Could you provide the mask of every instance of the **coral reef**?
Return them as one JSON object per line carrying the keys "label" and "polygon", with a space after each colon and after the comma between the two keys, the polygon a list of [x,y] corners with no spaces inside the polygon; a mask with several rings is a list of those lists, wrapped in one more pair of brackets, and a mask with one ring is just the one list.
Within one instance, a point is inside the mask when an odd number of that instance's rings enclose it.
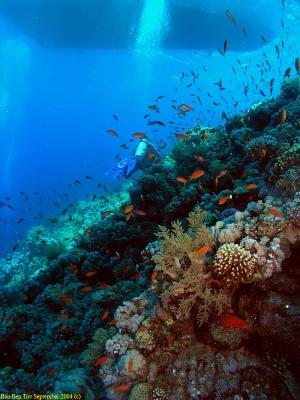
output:
{"label": "coral reef", "polygon": [[[1,303],[0,314],[0,387],[5,392],[48,394],[59,392],[78,394],[87,399],[139,400],[238,399],[300,399],[298,378],[300,353],[299,328],[300,287],[299,282],[300,234],[299,156],[300,130],[299,77],[284,82],[280,97],[255,104],[246,114],[226,118],[225,127],[205,128],[196,125],[178,138],[170,154],[145,169],[118,192],[99,199],[79,202],[72,213],[54,218],[48,224],[31,229],[24,240],[14,252],[0,262]],[[279,122],[282,110],[286,110],[287,119],[284,124]]]}

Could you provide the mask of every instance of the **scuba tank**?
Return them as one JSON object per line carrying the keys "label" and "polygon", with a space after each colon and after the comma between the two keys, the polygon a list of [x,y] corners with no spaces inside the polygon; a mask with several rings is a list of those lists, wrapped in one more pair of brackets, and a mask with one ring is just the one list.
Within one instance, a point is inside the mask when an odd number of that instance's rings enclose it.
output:
{"label": "scuba tank", "polygon": [[148,147],[148,141],[144,140],[141,140],[136,149],[135,154],[134,154],[136,158],[140,158],[139,159],[144,157]]}

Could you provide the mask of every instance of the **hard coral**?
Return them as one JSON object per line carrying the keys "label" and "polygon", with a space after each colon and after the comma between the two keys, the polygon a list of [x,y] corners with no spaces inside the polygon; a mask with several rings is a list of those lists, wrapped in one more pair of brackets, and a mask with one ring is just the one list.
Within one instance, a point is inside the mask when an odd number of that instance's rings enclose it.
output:
{"label": "hard coral", "polygon": [[131,391],[129,396],[129,400],[151,400],[153,399],[152,392],[152,387],[150,384],[146,383],[139,383],[135,385],[134,385]]}
{"label": "hard coral", "polygon": [[161,388],[158,387],[153,390],[153,400],[168,400],[168,395],[166,391],[162,388]]}
{"label": "hard coral", "polygon": [[115,335],[110,339],[106,341],[105,346],[106,353],[112,355],[121,355],[125,354],[129,345],[131,341],[130,337],[129,336],[125,334],[118,333]]}
{"label": "hard coral", "polygon": [[300,93],[300,81],[299,77],[295,77],[297,78],[294,78],[287,80],[284,81],[281,88],[281,97],[287,100],[293,100],[297,98],[297,97]]}
{"label": "hard coral", "polygon": [[296,167],[294,168],[288,169],[285,173],[281,175],[277,181],[276,180],[275,187],[276,189],[282,196],[291,198],[295,192],[299,191],[300,189],[300,167]]}
{"label": "hard coral", "polygon": [[218,250],[215,257],[214,264],[214,273],[217,278],[225,281],[231,283],[238,283],[251,281],[256,271],[256,264],[252,254],[237,244],[229,243],[221,246]]}
{"label": "hard coral", "polygon": [[297,167],[300,167],[300,143],[297,143],[292,146],[288,145],[290,144],[284,143],[279,150],[279,154],[275,162],[274,167],[274,175],[278,177],[284,173],[289,169]]}
{"label": "hard coral", "polygon": [[[136,349],[129,349],[125,354],[121,356],[115,368],[116,373],[119,375],[129,377],[135,379],[138,377],[144,377],[146,371],[147,365],[145,357]],[[131,364],[131,367],[128,366]]]}
{"label": "hard coral", "polygon": [[261,161],[261,160],[265,159],[269,159],[276,154],[277,146],[277,142],[276,140],[273,136],[265,135],[264,136],[258,137],[251,140],[250,141],[247,146],[247,150],[249,154],[253,159]]}

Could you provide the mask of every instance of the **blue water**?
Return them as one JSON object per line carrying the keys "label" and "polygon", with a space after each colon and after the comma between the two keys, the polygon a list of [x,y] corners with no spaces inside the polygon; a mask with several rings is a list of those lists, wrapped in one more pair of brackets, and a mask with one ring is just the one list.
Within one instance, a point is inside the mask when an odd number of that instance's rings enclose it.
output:
{"label": "blue water", "polygon": [[[30,22],[18,24],[10,15],[21,13],[16,2],[10,8],[10,14],[0,7],[0,202],[0,255],[4,255],[30,227],[57,213],[70,203],[87,197],[106,194],[95,186],[100,182],[105,183],[109,190],[114,190],[116,183],[108,180],[104,174],[113,164],[116,156],[129,157],[138,141],[128,142],[133,132],[145,132],[156,145],[162,139],[169,147],[174,141],[174,125],[169,125],[168,121],[174,121],[178,132],[183,132],[196,122],[204,126],[224,123],[222,112],[229,116],[246,110],[253,102],[271,97],[269,82],[275,77],[273,96],[278,94],[285,70],[290,66],[294,75],[294,60],[300,53],[299,1],[258,1],[249,7],[243,0],[238,6],[236,1],[170,2],[148,0],[139,2],[136,21],[129,31],[128,48],[113,48],[113,32],[110,48],[88,47],[84,25],[75,27],[77,34],[69,48],[56,43],[69,43],[63,32],[53,31],[56,40],[48,46],[39,41],[39,30],[30,29]],[[216,15],[216,20],[223,19],[221,25],[206,27],[205,35],[199,38],[199,47],[191,47],[191,38],[194,46],[197,29],[184,20],[174,36],[168,36],[172,30],[172,8],[191,5],[193,13],[199,12],[199,22],[204,9]],[[171,98],[195,108],[182,119],[171,106]],[[264,44],[259,33],[254,28],[258,23],[273,35]],[[167,127],[149,127],[144,114],[151,114],[149,118],[163,121]],[[155,104],[156,96],[166,96],[159,101],[160,114],[149,110],[148,105]],[[229,48],[224,58],[218,51],[228,37]],[[235,24],[226,17],[228,7],[236,18]],[[247,37],[243,34],[240,20],[247,21]],[[221,79],[226,90],[222,91],[213,83]],[[117,130],[119,137],[107,135],[107,129]],[[261,74],[261,70],[266,68],[265,59],[272,66]],[[244,86],[248,81],[249,93],[245,97]],[[192,71],[200,75],[193,84]],[[280,47],[280,57],[276,54],[275,43]],[[119,146],[128,143],[129,149],[125,151]],[[41,221],[35,219],[40,212],[44,214]],[[74,185],[74,179],[79,179],[83,184]],[[86,181],[85,175],[93,176],[92,180]],[[80,28],[85,41],[80,40]],[[7,208],[7,204],[13,205],[14,210]],[[69,194],[70,200],[64,196],[65,191]],[[100,31],[97,43],[102,39]],[[26,220],[18,224],[21,217]],[[261,96],[260,89],[267,95]],[[194,5],[199,3],[202,10]],[[34,1],[31,5],[34,14]]]}

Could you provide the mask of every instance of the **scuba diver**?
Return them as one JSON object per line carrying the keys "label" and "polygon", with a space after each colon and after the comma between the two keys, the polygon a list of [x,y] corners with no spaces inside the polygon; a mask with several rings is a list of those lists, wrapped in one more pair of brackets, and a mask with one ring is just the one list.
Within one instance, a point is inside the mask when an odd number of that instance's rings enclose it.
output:
{"label": "scuba diver", "polygon": [[142,138],[138,144],[134,153],[134,156],[128,160],[127,158],[118,160],[117,164],[105,173],[105,175],[113,179],[120,179],[123,177],[127,179],[131,177],[137,170],[143,170],[147,167],[151,165],[153,161],[153,158],[147,156],[149,152],[157,155],[157,152],[154,147],[152,143],[146,138]]}

